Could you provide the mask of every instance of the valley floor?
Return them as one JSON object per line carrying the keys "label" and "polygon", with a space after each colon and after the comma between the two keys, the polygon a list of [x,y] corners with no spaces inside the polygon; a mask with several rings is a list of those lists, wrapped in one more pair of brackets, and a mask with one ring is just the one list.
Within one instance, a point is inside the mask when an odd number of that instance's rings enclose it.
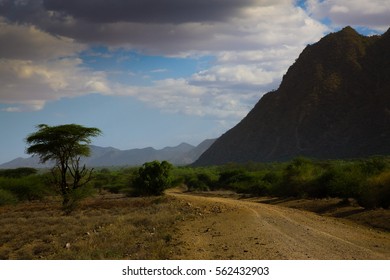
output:
{"label": "valley floor", "polygon": [[[188,194],[179,189],[168,190],[166,197],[133,198],[112,194],[99,195],[83,201],[76,210],[69,215],[65,215],[61,210],[61,200],[57,198],[0,207],[0,259],[188,259],[304,259],[350,259],[390,259],[390,232],[387,227],[389,210],[368,211],[350,207],[344,207],[348,213],[356,212],[353,216],[363,220],[358,222],[335,217],[348,214],[334,208],[329,201],[284,200],[267,198],[252,198],[240,199],[236,194],[226,193]],[[298,207],[313,211],[313,204],[319,210],[327,212],[321,214],[290,208]],[[375,226],[366,226],[370,216],[372,221],[383,221]]]}

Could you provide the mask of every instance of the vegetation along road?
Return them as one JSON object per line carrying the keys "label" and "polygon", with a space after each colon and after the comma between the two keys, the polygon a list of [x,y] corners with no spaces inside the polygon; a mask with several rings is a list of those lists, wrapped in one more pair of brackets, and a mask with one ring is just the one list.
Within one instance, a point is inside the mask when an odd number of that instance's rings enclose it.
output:
{"label": "vegetation along road", "polygon": [[185,259],[340,259],[390,259],[390,233],[373,229],[345,220],[322,216],[310,212],[283,207],[221,197],[208,197],[186,194],[178,190],[169,192],[170,195],[186,202],[188,207],[193,208],[197,214],[195,218],[182,224],[178,231],[176,243],[181,246],[176,258]]}

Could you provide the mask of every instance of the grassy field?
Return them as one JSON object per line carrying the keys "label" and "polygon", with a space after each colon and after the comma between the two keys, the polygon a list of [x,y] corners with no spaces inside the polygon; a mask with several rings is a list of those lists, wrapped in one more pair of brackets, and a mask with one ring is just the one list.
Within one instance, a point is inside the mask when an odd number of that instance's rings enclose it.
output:
{"label": "grassy field", "polygon": [[64,215],[60,207],[61,203],[55,199],[35,202],[23,202],[16,205],[9,205],[0,207],[0,259],[121,259],[168,259],[175,254],[175,245],[172,238],[175,232],[176,224],[191,217],[193,211],[181,202],[169,197],[130,198],[119,195],[109,194],[88,199],[82,202],[78,209],[68,215]]}

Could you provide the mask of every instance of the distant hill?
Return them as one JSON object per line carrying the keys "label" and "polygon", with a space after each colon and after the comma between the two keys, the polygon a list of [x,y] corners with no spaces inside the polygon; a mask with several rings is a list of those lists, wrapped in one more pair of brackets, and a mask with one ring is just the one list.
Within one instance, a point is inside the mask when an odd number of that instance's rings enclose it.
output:
{"label": "distant hill", "polygon": [[[91,150],[91,156],[82,160],[88,166],[96,167],[125,166],[139,166],[146,162],[156,160],[162,161],[166,160],[175,165],[185,165],[193,163],[204,151],[208,149],[215,140],[205,140],[196,147],[186,143],[183,143],[175,147],[168,147],[158,150],[150,147],[141,149],[120,150],[115,148],[109,147],[90,146]],[[17,158],[9,162],[0,165],[0,168],[8,168],[29,167],[40,168],[53,166],[50,162],[44,165],[39,163],[39,158],[35,156],[27,158]]]}
{"label": "distant hill", "polygon": [[210,165],[231,162],[264,162],[288,160],[297,156],[304,156],[322,159],[350,158],[390,154],[390,28],[384,35],[367,37],[359,34],[351,27],[347,27],[338,32],[329,34],[313,45],[308,45],[284,76],[279,88],[275,91],[265,94],[247,116],[236,126],[223,135],[196,161],[194,165]]}

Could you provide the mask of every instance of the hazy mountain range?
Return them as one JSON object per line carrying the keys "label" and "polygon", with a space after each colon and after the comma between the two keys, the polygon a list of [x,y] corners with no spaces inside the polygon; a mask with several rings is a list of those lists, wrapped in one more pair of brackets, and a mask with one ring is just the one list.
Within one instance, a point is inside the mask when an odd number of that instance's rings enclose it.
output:
{"label": "hazy mountain range", "polygon": [[346,27],[340,31],[329,34],[316,43],[306,47],[284,76],[279,88],[264,95],[247,116],[236,126],[223,135],[196,161],[195,165],[206,165],[223,164],[229,162],[259,162],[282,161],[299,156],[304,156],[321,159],[332,159],[364,157],[374,155],[390,155],[390,29],[381,36],[365,36],[358,34],[352,27]]}
{"label": "hazy mountain range", "polygon": [[[185,165],[193,163],[204,151],[208,149],[215,139],[210,139],[204,141],[197,146],[195,146],[185,143],[183,143],[175,147],[168,147],[158,150],[150,147],[141,149],[120,150],[115,148],[109,147],[90,146],[91,150],[91,156],[82,160],[87,166],[96,167],[127,166],[139,166],[146,162],[157,160],[161,161],[166,160],[175,165]],[[43,165],[39,163],[39,158],[35,156],[27,158],[21,158],[21,157],[0,165],[0,168],[32,167],[37,168],[49,167],[53,165],[50,163]]]}

